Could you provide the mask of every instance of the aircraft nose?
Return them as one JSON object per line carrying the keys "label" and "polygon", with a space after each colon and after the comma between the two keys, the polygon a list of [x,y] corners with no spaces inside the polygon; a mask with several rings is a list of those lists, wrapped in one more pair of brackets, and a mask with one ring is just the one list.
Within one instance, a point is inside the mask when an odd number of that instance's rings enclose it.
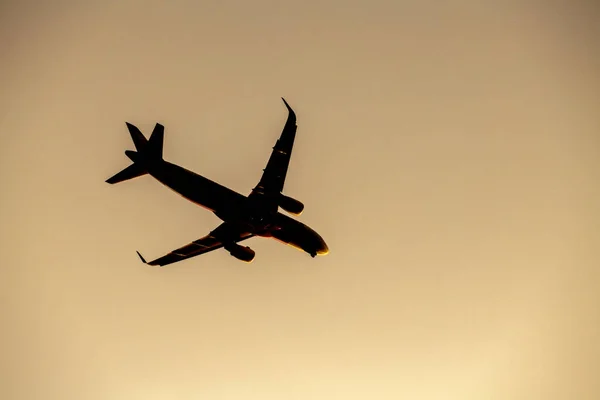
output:
{"label": "aircraft nose", "polygon": [[329,249],[327,245],[321,237],[320,239],[317,250],[317,254],[320,255],[325,255],[329,253]]}

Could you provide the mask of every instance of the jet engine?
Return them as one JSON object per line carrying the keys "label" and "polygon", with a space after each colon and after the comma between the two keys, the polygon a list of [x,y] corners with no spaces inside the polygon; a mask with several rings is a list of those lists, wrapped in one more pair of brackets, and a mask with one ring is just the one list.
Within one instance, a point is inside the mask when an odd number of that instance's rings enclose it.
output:
{"label": "jet engine", "polygon": [[252,262],[255,256],[255,252],[251,248],[246,246],[242,246],[238,244],[234,244],[226,249],[230,252],[231,255],[239,260],[246,262]]}
{"label": "jet engine", "polygon": [[290,197],[284,195],[280,195],[279,204],[280,207],[290,214],[299,215],[301,214],[304,208],[303,203]]}

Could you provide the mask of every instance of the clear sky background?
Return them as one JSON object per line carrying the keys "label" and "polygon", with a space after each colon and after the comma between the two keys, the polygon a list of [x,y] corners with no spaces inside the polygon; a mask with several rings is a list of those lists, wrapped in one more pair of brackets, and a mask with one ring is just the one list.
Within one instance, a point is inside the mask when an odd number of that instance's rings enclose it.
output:
{"label": "clear sky background", "polygon": [[[8,400],[74,400],[237,399],[594,400],[600,398],[600,232],[600,17],[593,1],[540,2],[331,0],[311,1],[107,1],[3,1],[0,7],[0,265],[0,398]],[[166,125],[164,158],[247,194],[257,182],[288,115],[279,97],[285,96],[298,115],[298,135],[284,192],[307,205],[300,219],[318,231],[330,245],[330,255],[315,258],[271,240],[258,238],[245,242],[258,253],[253,264],[243,264],[222,250],[161,269],[141,264],[134,250],[152,259],[208,233],[220,220],[147,177],[111,186],[103,181],[129,164],[123,150],[133,149],[124,121],[132,122],[148,134],[157,121]]]}

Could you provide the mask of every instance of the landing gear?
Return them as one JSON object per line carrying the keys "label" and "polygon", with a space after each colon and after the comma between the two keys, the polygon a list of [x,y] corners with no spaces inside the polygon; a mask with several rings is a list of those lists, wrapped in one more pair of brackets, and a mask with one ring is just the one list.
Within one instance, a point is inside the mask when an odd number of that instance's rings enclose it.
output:
{"label": "landing gear", "polygon": [[317,254],[318,253],[313,253],[315,252],[311,253],[310,254],[312,258],[315,258]]}

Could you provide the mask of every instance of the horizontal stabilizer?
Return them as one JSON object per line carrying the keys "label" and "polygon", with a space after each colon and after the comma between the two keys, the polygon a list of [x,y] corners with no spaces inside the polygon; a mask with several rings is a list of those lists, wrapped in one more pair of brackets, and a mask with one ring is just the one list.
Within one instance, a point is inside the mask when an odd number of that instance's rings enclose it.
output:
{"label": "horizontal stabilizer", "polygon": [[112,177],[105,181],[110,184],[114,184],[135,178],[143,175],[147,173],[147,172],[143,167],[138,164],[133,164],[119,172]]}
{"label": "horizontal stabilizer", "polygon": [[141,132],[136,126],[126,121],[126,125],[136,148],[138,151],[142,151],[145,146],[148,142],[148,141]]}

